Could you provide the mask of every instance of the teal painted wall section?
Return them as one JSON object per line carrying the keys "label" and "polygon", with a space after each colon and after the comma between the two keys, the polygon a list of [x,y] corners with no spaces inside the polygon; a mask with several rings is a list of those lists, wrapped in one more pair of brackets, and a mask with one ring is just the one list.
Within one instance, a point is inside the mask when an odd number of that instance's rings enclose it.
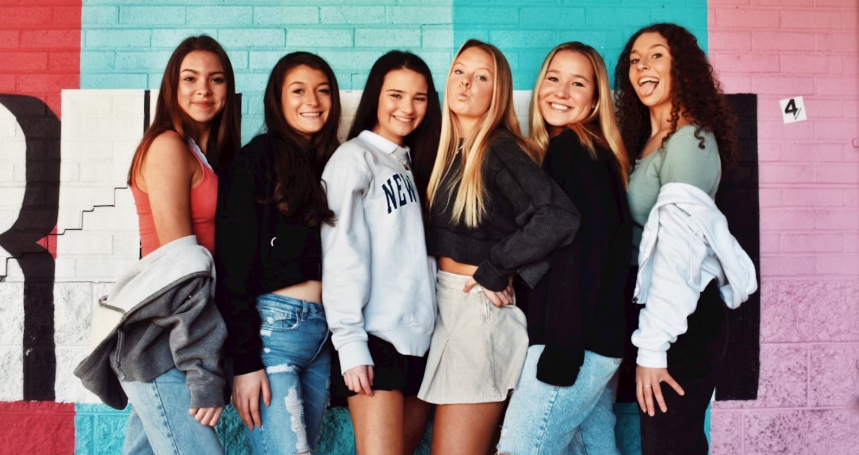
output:
{"label": "teal painted wall section", "polygon": [[[75,455],[105,455],[121,453],[128,411],[117,411],[104,405],[77,404],[75,408],[76,443]],[[351,420],[346,408],[331,408],[326,415],[324,427],[320,436],[319,455],[355,455]],[[637,404],[624,403],[615,405],[615,413],[617,417],[616,436],[618,448],[623,455],[637,455],[641,453]],[[225,455],[250,455],[251,451],[242,423],[232,406],[228,406],[216,429],[225,451]],[[415,455],[429,455],[431,431],[430,427]],[[707,426],[709,430],[709,411]]]}
{"label": "teal painted wall section", "polygon": [[707,0],[599,0],[455,0],[453,9],[454,45],[458,48],[467,38],[476,38],[493,43],[501,49],[509,61],[514,74],[514,84],[516,90],[533,90],[536,75],[547,53],[558,44],[569,41],[580,41],[597,49],[603,56],[612,79],[619,55],[627,39],[638,29],[655,22],[672,22],[685,26],[696,36],[703,49],[707,51]]}
{"label": "teal painted wall section", "polygon": [[[78,404],[75,407],[76,414],[75,418],[76,438],[75,455],[115,455],[121,453],[129,410],[118,411],[104,405]],[[318,455],[356,455],[351,420],[346,408],[332,408],[326,413],[324,426],[319,438]],[[233,406],[228,406],[216,428],[226,455],[248,455],[252,453],[243,425]],[[429,455],[431,430],[430,426],[415,455]]]}
{"label": "teal painted wall section", "polygon": [[243,95],[243,141],[248,142],[262,126],[262,94],[270,71],[279,58],[289,52],[300,50],[317,53],[326,59],[335,71],[341,90],[363,89],[367,74],[375,60],[385,52],[394,48],[412,51],[424,58],[434,73],[436,84],[443,84],[453,54],[452,0],[241,0],[85,0],[82,11],[81,58],[81,89],[146,88],[158,90],[164,68],[173,49],[187,36],[205,33],[217,39],[228,51],[237,79],[237,88]]}
{"label": "teal painted wall section", "polygon": [[644,0],[605,0],[598,2],[579,0],[270,0],[221,1],[213,0],[88,0],[83,4],[81,46],[81,88],[159,88],[162,71],[173,48],[186,36],[204,33],[217,38],[229,52],[237,77],[238,90],[243,93],[243,138],[246,143],[262,126],[262,92],[273,64],[284,54],[298,49],[319,53],[333,66],[342,90],[362,89],[372,63],[389,48],[408,49],[424,57],[433,72],[437,86],[443,87],[451,57],[461,43],[472,37],[498,44],[512,65],[516,90],[532,90],[536,72],[547,52],[561,41],[580,40],[599,49],[612,73],[624,41],[638,28],[657,21],[674,21],[689,28],[707,49],[707,11],[706,0],[681,0],[648,2]]}

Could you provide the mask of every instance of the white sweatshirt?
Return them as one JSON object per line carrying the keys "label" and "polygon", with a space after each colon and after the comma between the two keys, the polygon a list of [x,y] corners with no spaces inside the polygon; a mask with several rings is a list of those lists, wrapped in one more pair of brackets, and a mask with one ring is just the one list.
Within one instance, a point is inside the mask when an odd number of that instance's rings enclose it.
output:
{"label": "white sweatshirt", "polygon": [[324,224],[321,230],[323,257],[323,302],[334,346],[340,356],[341,374],[357,366],[374,365],[367,343],[369,333],[391,343],[400,354],[423,356],[429,348],[437,312],[434,293],[435,261],[427,256],[420,201],[412,172],[403,166],[409,163],[409,151],[370,131],[363,131],[359,136],[341,145],[326,165],[322,178],[326,188],[329,207],[336,215],[335,227]]}
{"label": "white sweatshirt", "polygon": [[668,183],[661,187],[656,204],[653,208],[644,227],[639,255],[639,269],[634,296],[637,303],[647,305],[640,311],[639,328],[632,334],[632,343],[638,347],[637,364],[645,367],[667,368],[667,351],[672,343],[687,330],[687,317],[695,311],[700,294],[713,279],[717,279],[722,298],[729,308],[735,309],[758,289],[754,264],[729,231],[727,221],[708,194],[693,185],[681,183]]}

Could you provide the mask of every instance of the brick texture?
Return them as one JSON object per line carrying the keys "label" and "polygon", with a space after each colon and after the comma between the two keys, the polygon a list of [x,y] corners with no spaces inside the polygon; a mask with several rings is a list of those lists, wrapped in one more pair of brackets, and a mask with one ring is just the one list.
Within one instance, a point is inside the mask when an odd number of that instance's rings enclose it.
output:
{"label": "brick texture", "polygon": [[[856,403],[859,396],[859,334],[857,296],[859,289],[859,214],[856,210],[859,193],[859,149],[859,122],[844,113],[859,111],[859,81],[853,69],[859,34],[854,27],[859,5],[856,1],[709,0],[710,58],[727,92],[758,92],[762,256],[761,371],[758,401],[749,402],[718,402],[712,419],[713,454],[827,454],[856,452]],[[784,125],[779,100],[803,95],[808,121]]]}
{"label": "brick texture", "polygon": [[[58,401],[91,402],[68,374],[85,351],[88,306],[121,267],[137,258],[135,209],[123,181],[127,160],[141,133],[139,94],[145,89],[157,89],[170,51],[186,36],[205,33],[219,39],[229,51],[243,96],[243,140],[248,141],[262,125],[262,91],[273,63],[288,51],[307,50],[323,55],[333,66],[343,90],[362,90],[370,65],[391,47],[410,49],[426,58],[441,89],[454,51],[471,36],[493,42],[504,51],[513,68],[516,89],[531,90],[539,65],[550,48],[563,41],[580,40],[599,49],[612,73],[622,46],[633,31],[654,21],[674,21],[691,29],[707,52],[727,93],[758,93],[761,224],[761,382],[756,402],[718,402],[713,415],[713,454],[792,453],[852,453],[857,445],[855,404],[859,398],[859,306],[859,150],[859,57],[859,4],[854,0],[695,0],[680,1],[610,0],[595,2],[572,0],[315,0],[292,2],[275,0],[0,0],[0,93],[34,96],[63,120],[60,213],[55,221],[58,235],[45,241],[56,255],[54,290]],[[0,453],[71,453],[68,405],[1,404],[0,410],[5,446]],[[0,110],[0,232],[25,204],[33,215],[21,223],[25,229],[42,225],[46,190],[23,201],[24,180],[49,178],[51,163],[29,169],[19,158],[20,128]],[[125,416],[79,409],[79,453],[115,452]],[[19,400],[23,358],[20,329],[0,332],[0,379],[9,386],[0,390],[0,400]],[[23,272],[19,263],[0,257],[0,300],[14,303],[0,308],[4,322],[22,319]],[[43,107],[18,116],[41,151],[60,139]],[[778,100],[803,95],[809,120],[789,125],[782,123]],[[130,92],[107,90],[98,96],[61,96],[60,89],[134,89]],[[518,93],[517,110],[525,113],[527,95]]]}
{"label": "brick texture", "polygon": [[[707,2],[698,0],[683,2],[648,2],[633,0],[616,0],[609,2],[592,2],[552,0],[506,1],[480,0],[458,0],[453,3],[454,45],[458,48],[468,37],[486,40],[498,46],[505,54],[513,67],[515,88],[519,90],[533,90],[536,75],[543,60],[550,49],[564,41],[580,41],[593,46],[602,54],[612,78],[622,48],[628,38],[640,28],[654,22],[667,21],[678,23],[690,29],[705,50],[708,46],[707,23]],[[743,37],[746,46],[750,46],[751,36]]]}
{"label": "brick texture", "polygon": [[[110,0],[85,2],[82,9],[83,37],[81,87],[105,89],[158,89],[161,81],[161,75],[172,50],[184,37],[204,33],[217,39],[228,50],[237,78],[237,86],[244,96],[242,130],[243,142],[249,141],[262,127],[262,93],[272,66],[282,56],[289,52],[300,50],[318,53],[327,59],[334,69],[341,90],[361,89],[374,60],[391,48],[410,50],[425,57],[439,85],[443,86],[453,49],[453,0],[427,2],[407,1],[315,0],[304,2],[284,2],[276,0],[213,2],[194,0],[170,2],[145,2]],[[37,69],[50,66],[53,61],[46,55],[18,55],[13,57]],[[21,51],[18,44],[27,42],[23,36],[2,34],[0,29],[0,51],[8,47]],[[48,13],[35,10],[24,19],[34,21],[32,15]],[[3,66],[14,63],[0,63],[0,73]]]}

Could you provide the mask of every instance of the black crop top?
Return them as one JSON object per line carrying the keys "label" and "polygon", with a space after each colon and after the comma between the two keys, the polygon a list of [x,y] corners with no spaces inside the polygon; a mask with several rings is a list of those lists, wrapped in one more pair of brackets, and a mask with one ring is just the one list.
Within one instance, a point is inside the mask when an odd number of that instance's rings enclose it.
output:
{"label": "black crop top", "polygon": [[259,334],[261,320],[256,308],[256,296],[310,280],[321,280],[321,244],[319,228],[307,228],[301,213],[288,217],[284,216],[273,203],[264,204],[260,202],[271,197],[276,182],[274,140],[269,134],[263,134],[256,137],[240,151],[233,162],[220,172],[215,235],[215,260],[217,271],[217,284],[216,301],[228,328],[226,353],[233,358],[235,375],[253,372],[263,368],[261,357],[262,341]]}
{"label": "black crop top", "polygon": [[458,192],[458,186],[451,187],[462,166],[461,153],[456,156],[449,171],[440,184],[431,210],[428,236],[428,254],[438,257],[449,257],[457,262],[479,266],[473,278],[484,288],[498,292],[508,287],[508,278],[517,274],[532,288],[548,270],[547,256],[557,248],[572,243],[579,224],[579,214],[568,198],[552,179],[527,155],[515,141],[511,133],[498,129],[489,145],[482,168],[486,198],[486,212],[478,228],[467,228],[465,223],[452,223],[453,202]]}

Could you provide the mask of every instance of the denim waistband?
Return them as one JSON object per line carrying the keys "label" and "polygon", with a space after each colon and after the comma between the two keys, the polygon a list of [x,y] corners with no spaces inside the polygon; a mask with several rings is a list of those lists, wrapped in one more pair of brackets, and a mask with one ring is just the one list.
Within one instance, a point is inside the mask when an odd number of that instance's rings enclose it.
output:
{"label": "denim waistband", "polygon": [[257,297],[257,308],[264,307],[271,309],[286,311],[291,311],[311,315],[324,315],[324,308],[322,304],[280,295],[276,294],[265,294]]}

